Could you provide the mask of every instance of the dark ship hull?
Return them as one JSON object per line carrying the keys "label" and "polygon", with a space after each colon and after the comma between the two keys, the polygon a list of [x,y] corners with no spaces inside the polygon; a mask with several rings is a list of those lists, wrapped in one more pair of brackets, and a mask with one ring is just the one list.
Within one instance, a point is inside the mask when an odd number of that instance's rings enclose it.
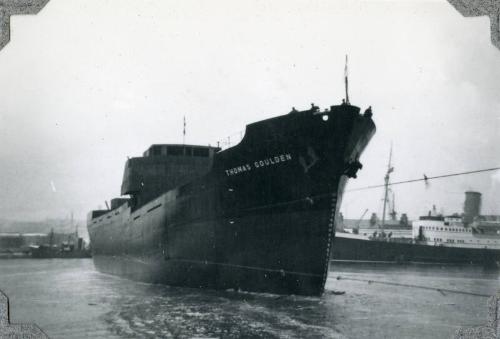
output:
{"label": "dark ship hull", "polygon": [[388,262],[406,263],[410,262],[423,263],[456,264],[471,264],[489,266],[498,266],[500,262],[500,251],[493,249],[471,248],[440,246],[433,246],[415,243],[408,243],[388,241],[354,239],[337,236],[334,240],[333,244],[332,259],[338,261]]}
{"label": "dark ship hull", "polygon": [[[211,166],[204,174],[184,184],[168,190],[154,199],[134,207],[137,201],[133,199],[109,211],[94,211],[89,215],[88,226],[95,266],[102,271],[144,281],[173,285],[219,289],[228,289],[285,294],[318,295],[322,293],[327,275],[332,241],[335,228],[334,221],[339,208],[345,183],[361,166],[358,159],[375,130],[371,114],[359,115],[359,108],[350,105],[332,106],[330,111],[320,112],[315,108],[308,111],[296,112],[248,125],[243,139],[238,145],[215,154]],[[126,165],[124,185],[129,183]]]}

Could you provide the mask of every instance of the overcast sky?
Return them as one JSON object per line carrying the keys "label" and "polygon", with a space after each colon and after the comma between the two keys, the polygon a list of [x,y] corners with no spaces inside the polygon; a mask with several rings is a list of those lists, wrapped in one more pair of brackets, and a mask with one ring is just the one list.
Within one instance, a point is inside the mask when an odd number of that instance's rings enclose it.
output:
{"label": "overcast sky", "polygon": [[[464,18],[445,1],[214,1],[51,0],[37,16],[14,16],[11,20],[11,41],[0,53],[0,218],[35,219],[68,216],[73,210],[76,218],[83,219],[88,211],[119,195],[124,163],[127,156],[138,156],[152,143],[182,143],[182,118],[187,118],[187,143],[209,144],[241,130],[248,123],[289,112],[292,106],[305,109],[313,102],[323,108],[339,103],[344,95],[343,78],[345,53],[349,54],[350,102],[362,108],[372,105],[378,130],[362,157],[363,169],[348,189],[383,183],[391,141],[393,145],[395,171],[390,179],[395,181],[500,166],[500,51],[490,44],[488,17]],[[489,173],[433,181],[428,188],[422,183],[395,186],[396,210],[417,218],[435,204],[446,213],[461,212],[465,189],[483,192],[483,214],[500,213],[500,173]],[[346,217],[359,218],[365,209],[381,214],[383,191],[376,189],[345,193],[342,209]]]}

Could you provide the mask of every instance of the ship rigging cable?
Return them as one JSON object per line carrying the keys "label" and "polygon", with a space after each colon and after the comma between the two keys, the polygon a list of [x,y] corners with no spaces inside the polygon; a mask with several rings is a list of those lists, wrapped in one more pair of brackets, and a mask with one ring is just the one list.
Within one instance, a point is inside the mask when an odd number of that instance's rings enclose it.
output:
{"label": "ship rigging cable", "polygon": [[[424,178],[414,179],[389,183],[386,185],[390,186],[409,183],[422,181],[427,182],[430,180],[444,178],[448,177],[465,175],[484,172],[500,170],[500,167],[491,168],[471,171],[455,173],[436,176],[429,176],[429,177],[424,174]],[[381,185],[376,185],[350,189],[345,191],[346,192],[358,191],[362,190],[378,188],[385,187],[385,184],[379,184]]]}

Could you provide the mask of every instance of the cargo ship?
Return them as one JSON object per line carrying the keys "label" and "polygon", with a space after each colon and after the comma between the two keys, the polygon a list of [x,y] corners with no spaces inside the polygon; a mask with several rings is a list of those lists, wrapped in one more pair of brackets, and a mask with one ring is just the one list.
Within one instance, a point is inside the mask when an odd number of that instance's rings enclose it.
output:
{"label": "cargo ship", "polygon": [[332,240],[335,232],[334,222],[340,206],[344,187],[348,178],[355,178],[358,170],[362,167],[359,158],[375,131],[371,107],[361,113],[360,108],[350,104],[347,96],[342,103],[323,110],[312,104],[310,109],[300,111],[293,108],[290,113],[247,125],[242,140],[235,146],[222,150],[218,147],[180,144],[155,144],[148,148],[141,157],[130,158],[126,161],[121,191],[123,198],[112,199],[110,209],[90,211],[87,222],[95,267],[101,271],[143,281],[188,287],[304,295],[322,295],[328,271]]}
{"label": "cargo ship", "polygon": [[426,215],[412,222],[410,238],[396,238],[380,236],[382,229],[376,230],[373,235],[357,234],[350,232],[337,232],[332,253],[332,259],[337,262],[392,262],[405,263],[409,262],[447,264],[469,264],[496,267],[500,267],[500,216],[480,214],[481,196],[479,192],[467,191],[465,200],[463,213],[444,216],[437,213],[435,208]]}
{"label": "cargo ship", "polygon": [[56,233],[52,228],[50,233],[0,233],[0,258],[33,258],[37,259],[56,258],[91,258],[90,249],[87,247],[84,238],[78,236],[78,232],[72,233]]}
{"label": "cargo ship", "polygon": [[52,230],[45,238],[49,241],[42,243],[29,245],[28,250],[31,258],[40,259],[44,259],[61,258],[65,259],[88,258],[92,257],[90,250],[86,245],[84,238],[78,236],[78,231],[71,234],[66,234],[56,233]]}

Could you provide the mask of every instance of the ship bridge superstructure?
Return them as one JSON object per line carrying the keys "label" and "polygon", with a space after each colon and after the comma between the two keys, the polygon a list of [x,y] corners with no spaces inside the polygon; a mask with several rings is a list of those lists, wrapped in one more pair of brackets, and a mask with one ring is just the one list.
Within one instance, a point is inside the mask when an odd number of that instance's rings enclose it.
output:
{"label": "ship bridge superstructure", "polygon": [[144,152],[142,157],[136,157],[128,159],[125,165],[124,174],[121,189],[121,195],[130,195],[131,199],[131,207],[135,209],[171,189],[189,182],[209,172],[212,167],[214,155],[221,149],[217,147],[196,145],[174,144],[153,144]]}

